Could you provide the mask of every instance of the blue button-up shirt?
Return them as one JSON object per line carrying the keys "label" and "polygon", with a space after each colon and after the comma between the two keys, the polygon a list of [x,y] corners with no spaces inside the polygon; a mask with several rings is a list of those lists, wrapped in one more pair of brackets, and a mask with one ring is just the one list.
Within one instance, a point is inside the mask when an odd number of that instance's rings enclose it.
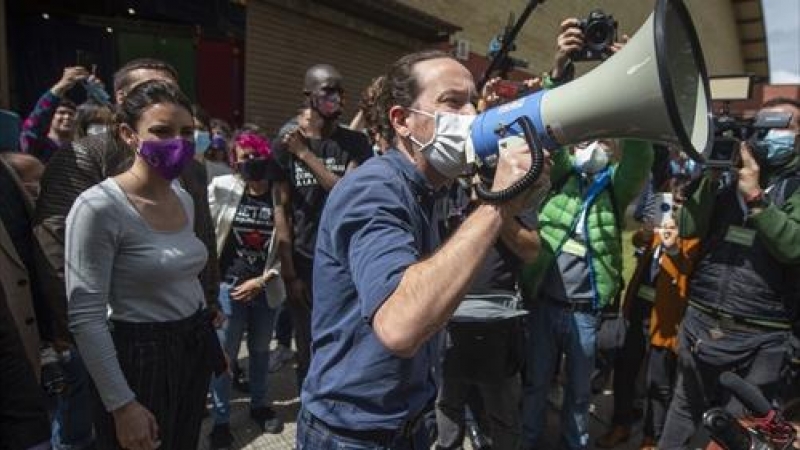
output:
{"label": "blue button-up shirt", "polygon": [[317,417],[332,426],[356,430],[373,429],[395,429],[432,402],[436,394],[435,371],[440,359],[440,338],[433,337],[411,358],[401,358],[391,353],[379,340],[372,327],[373,317],[382,304],[397,288],[407,268],[433,252],[440,243],[438,215],[435,192],[410,160],[395,149],[381,157],[372,159],[342,179],[331,192],[323,212],[318,234],[314,265],[312,325],[312,360],[301,396],[304,407]]}

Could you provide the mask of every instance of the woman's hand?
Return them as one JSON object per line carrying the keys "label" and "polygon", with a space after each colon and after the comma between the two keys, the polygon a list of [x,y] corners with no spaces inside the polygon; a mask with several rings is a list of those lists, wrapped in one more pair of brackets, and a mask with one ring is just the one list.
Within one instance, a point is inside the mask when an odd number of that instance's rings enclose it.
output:
{"label": "woman's hand", "polygon": [[117,439],[121,447],[128,450],[152,450],[156,449],[160,446],[160,442],[158,438],[159,430],[156,420],[152,413],[139,403],[134,400],[117,409],[112,412],[114,420]]}
{"label": "woman's hand", "polygon": [[260,276],[255,278],[249,279],[235,287],[231,292],[230,296],[234,301],[247,302],[252,301],[255,297],[263,291],[262,282]]}

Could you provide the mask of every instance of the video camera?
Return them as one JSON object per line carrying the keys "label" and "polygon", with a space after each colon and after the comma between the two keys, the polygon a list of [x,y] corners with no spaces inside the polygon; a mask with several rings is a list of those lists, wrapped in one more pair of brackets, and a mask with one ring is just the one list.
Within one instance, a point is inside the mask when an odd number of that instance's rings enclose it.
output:
{"label": "video camera", "polygon": [[612,55],[611,46],[617,41],[617,36],[618,22],[614,19],[612,15],[608,15],[599,8],[590,12],[588,17],[580,22],[579,27],[582,31],[584,36],[584,46],[570,57],[574,61],[603,61]]}
{"label": "video camera", "polygon": [[777,128],[788,128],[793,114],[773,111],[771,112],[761,112],[751,119],[736,118],[726,113],[714,117],[714,131],[715,135],[712,149],[705,163],[706,167],[724,169],[729,169],[737,166],[739,161],[739,146],[741,142],[748,142],[757,157],[767,152],[762,147],[761,141],[770,129]]}
{"label": "video camera", "polygon": [[744,141],[749,143],[757,158],[761,154],[765,154],[765,150],[760,142],[771,128],[787,128],[791,120],[791,114],[778,112],[762,112],[751,118],[736,117],[730,113],[730,103],[734,101],[744,101],[751,98],[753,90],[753,77],[749,75],[724,75],[710,78],[711,99],[723,102],[719,113],[714,116],[713,121],[714,138],[712,146],[705,163],[705,167],[727,170],[738,166],[740,156],[739,151],[740,143]]}

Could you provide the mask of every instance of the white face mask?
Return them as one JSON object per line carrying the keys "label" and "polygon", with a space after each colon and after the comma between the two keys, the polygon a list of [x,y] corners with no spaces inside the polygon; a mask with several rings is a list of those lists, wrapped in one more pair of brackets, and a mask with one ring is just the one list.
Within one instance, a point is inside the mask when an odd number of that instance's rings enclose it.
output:
{"label": "white face mask", "polygon": [[434,118],[435,124],[434,135],[428,143],[422,143],[413,136],[409,135],[409,139],[418,146],[428,162],[441,174],[450,179],[455,179],[464,172],[468,165],[475,161],[475,153],[470,141],[470,127],[476,116],[438,111],[434,114],[424,111],[408,108],[412,111]]}
{"label": "white face mask", "polygon": [[594,141],[585,147],[576,147],[574,155],[574,166],[579,172],[587,174],[594,174],[599,172],[606,168],[609,160],[606,152],[602,145],[596,141]]}

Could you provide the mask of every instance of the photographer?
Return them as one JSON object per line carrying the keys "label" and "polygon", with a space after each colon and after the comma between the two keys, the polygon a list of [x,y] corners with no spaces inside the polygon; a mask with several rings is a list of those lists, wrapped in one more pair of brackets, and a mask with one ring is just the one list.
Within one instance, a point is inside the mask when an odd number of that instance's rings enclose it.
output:
{"label": "photographer", "polygon": [[718,171],[708,171],[702,178],[696,191],[686,202],[681,215],[681,236],[700,238],[702,244],[699,261],[689,281],[689,304],[679,338],[679,373],[675,392],[659,447],[665,449],[684,448],[693,435],[704,411],[712,406],[724,404],[730,396],[720,392],[718,378],[723,371],[732,370],[751,384],[758,386],[768,398],[774,398],[780,385],[781,370],[787,359],[786,349],[791,330],[792,308],[796,308],[798,300],[797,268],[800,263],[800,193],[798,189],[800,105],[796,100],[778,98],[765,103],[760,113],[780,112],[793,114],[787,129],[772,129],[753,147],[746,143],[740,145],[741,164],[732,174],[733,182],[721,183]]}
{"label": "photographer", "polygon": [[[600,43],[587,42],[585,32],[586,22],[574,17],[565,19],[560,25],[560,33],[557,42],[554,67],[545,77],[545,87],[549,87],[548,82],[558,84],[569,81],[574,77],[574,62],[596,59],[604,59],[620,50],[629,39],[627,35],[623,35],[620,41],[616,43],[616,21],[613,29],[609,26],[606,32],[609,36],[604,36],[602,40],[607,40],[606,46]],[[590,45],[598,50],[594,53],[590,51]],[[606,16],[600,13],[604,18]]]}
{"label": "photographer", "polygon": [[20,146],[22,151],[34,155],[46,163],[55,152],[68,146],[74,138],[74,131],[76,108],[75,103],[65,97],[66,93],[75,85],[84,81],[100,83],[85,67],[76,66],[65,68],[61,79],[39,98],[34,109],[24,122],[20,139]]}

